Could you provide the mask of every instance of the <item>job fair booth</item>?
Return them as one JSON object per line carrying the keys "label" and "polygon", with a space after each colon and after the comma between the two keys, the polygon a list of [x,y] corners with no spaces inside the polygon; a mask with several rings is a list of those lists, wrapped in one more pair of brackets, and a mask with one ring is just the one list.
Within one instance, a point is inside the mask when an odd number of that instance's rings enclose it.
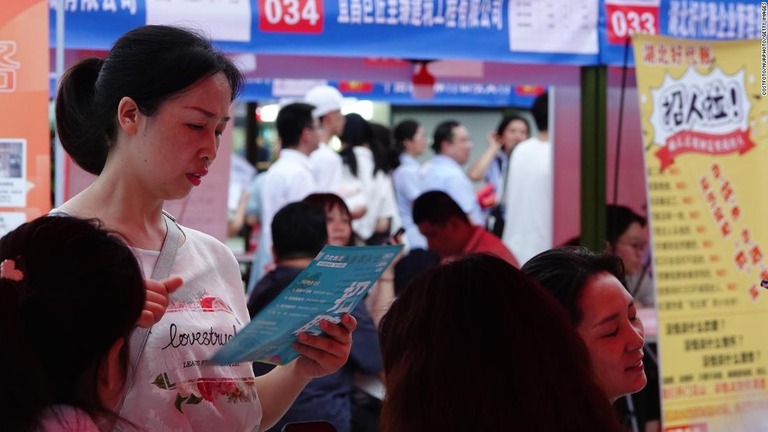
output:
{"label": "job fair booth", "polygon": [[[242,101],[275,101],[300,97],[310,84],[324,81],[339,88],[345,96],[403,105],[511,107],[526,109],[535,95],[526,89],[550,89],[550,128],[554,146],[555,244],[578,235],[593,249],[605,227],[605,203],[624,204],[648,216],[657,306],[648,317],[656,321],[659,362],[663,428],[667,431],[765,430],[768,426],[768,396],[766,386],[768,340],[761,330],[768,322],[768,303],[760,283],[768,277],[764,257],[768,234],[760,219],[764,212],[761,170],[766,161],[764,146],[768,143],[768,106],[765,87],[765,5],[754,1],[718,0],[444,0],[440,1],[348,0],[325,2],[314,0],[16,0],[0,10],[0,209],[0,234],[49,210],[52,203],[69,198],[92,180],[58,152],[52,159],[48,107],[58,73],[80,58],[103,55],[121,34],[143,24],[174,24],[201,29],[238,62],[248,79]],[[185,200],[169,203],[169,210],[185,224],[224,238],[229,158],[219,158],[201,187]],[[425,70],[434,82],[425,94],[418,93],[424,82]],[[485,134],[472,132],[478,147]],[[57,166],[53,183],[51,162]]]}

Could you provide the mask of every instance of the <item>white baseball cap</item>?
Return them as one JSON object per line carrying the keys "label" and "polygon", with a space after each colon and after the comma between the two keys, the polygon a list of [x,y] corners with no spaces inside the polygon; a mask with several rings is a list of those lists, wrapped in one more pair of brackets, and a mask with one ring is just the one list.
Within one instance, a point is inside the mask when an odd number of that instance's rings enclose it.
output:
{"label": "white baseball cap", "polygon": [[327,85],[322,85],[313,88],[305,95],[305,102],[314,106],[313,116],[317,118],[321,117],[332,111],[341,110],[344,99],[343,95],[334,87]]}

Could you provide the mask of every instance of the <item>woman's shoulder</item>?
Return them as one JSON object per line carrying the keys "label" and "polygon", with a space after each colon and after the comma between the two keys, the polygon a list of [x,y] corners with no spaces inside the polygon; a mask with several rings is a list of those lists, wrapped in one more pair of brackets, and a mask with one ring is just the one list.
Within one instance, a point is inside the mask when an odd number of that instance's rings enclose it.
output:
{"label": "woman's shoulder", "polygon": [[40,422],[40,432],[51,432],[55,431],[62,432],[99,432],[99,429],[88,414],[74,407],[63,405],[57,405],[47,409],[43,415]]}
{"label": "woman's shoulder", "polygon": [[199,230],[185,226],[179,225],[186,239],[189,248],[208,250],[217,255],[218,255],[222,252],[227,252],[228,254],[232,254],[230,248],[216,238],[209,234]]}
{"label": "woman's shoulder", "polygon": [[215,247],[226,247],[226,245],[212,235],[198,229],[189,227],[189,226],[179,224],[179,226],[186,237],[191,241],[195,243],[205,244],[206,246]]}

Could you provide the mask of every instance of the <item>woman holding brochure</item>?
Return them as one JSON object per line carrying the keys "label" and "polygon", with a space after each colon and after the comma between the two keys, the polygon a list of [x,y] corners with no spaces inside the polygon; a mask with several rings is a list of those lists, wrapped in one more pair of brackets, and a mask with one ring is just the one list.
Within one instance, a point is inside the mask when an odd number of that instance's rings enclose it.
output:
{"label": "woman holding brochure", "polygon": [[92,184],[57,210],[75,216],[101,219],[107,228],[119,232],[131,247],[147,278],[168,261],[169,273],[183,278],[183,284],[175,293],[159,292],[169,297],[167,310],[131,355],[136,356],[134,373],[130,376],[120,415],[146,430],[248,431],[265,430],[278,420],[309,381],[337,370],[347,361],[355,319],[344,314],[341,326],[324,321],[319,325],[328,338],[301,334],[294,347],[301,357],[261,377],[254,378],[250,363],[215,365],[207,360],[249,321],[237,262],[229,248],[206,234],[178,225],[161,211],[165,200],[181,199],[202,182],[216,156],[222,132],[230,120],[230,106],[244,80],[237,68],[204,38],[187,30],[166,26],[145,26],[129,31],[117,41],[105,59],[85,59],[71,68],[63,77],[56,103],[57,128],[64,148],[81,167],[99,177]]}

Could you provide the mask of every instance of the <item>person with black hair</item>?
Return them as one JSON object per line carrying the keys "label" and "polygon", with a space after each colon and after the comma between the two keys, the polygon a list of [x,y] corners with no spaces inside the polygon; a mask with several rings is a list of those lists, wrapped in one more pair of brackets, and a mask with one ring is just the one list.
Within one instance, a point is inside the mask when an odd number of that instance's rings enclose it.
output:
{"label": "person with black hair", "polygon": [[[266,306],[306,268],[327,242],[336,246],[347,246],[352,239],[349,211],[341,198],[334,194],[319,193],[310,195],[300,202],[288,204],[275,215],[272,225],[274,243],[273,248],[277,267],[258,282],[248,303],[249,312],[252,318]],[[357,321],[358,326],[352,336],[353,341],[349,359],[341,369],[334,373],[314,380],[306,386],[283,417],[269,431],[280,432],[287,424],[320,420],[329,422],[339,432],[349,432],[352,424],[352,402],[350,398],[353,391],[353,378],[356,373],[377,374],[382,370],[381,357],[378,345],[378,333],[365,304],[361,302],[351,313]],[[332,220],[336,211],[346,215],[346,238],[336,237],[333,233],[342,231],[336,228],[344,222]],[[275,366],[254,362],[254,371],[258,377],[271,370]]]}
{"label": "person with black hair", "polygon": [[313,116],[318,119],[319,124],[320,142],[318,148],[310,154],[310,164],[317,187],[317,192],[330,193],[340,193],[342,189],[342,160],[338,152],[328,145],[334,136],[340,137],[344,127],[345,118],[341,111],[344,100],[343,96],[338,89],[325,83],[310,89],[302,101],[313,106]]}
{"label": "person with black hair", "polygon": [[[217,155],[221,135],[231,119],[231,106],[245,79],[235,65],[212,46],[209,40],[190,30],[165,25],[147,25],[133,29],[119,38],[104,59],[86,59],[76,64],[63,75],[56,100],[56,125],[64,148],[78,165],[97,176],[92,184],[57,210],[74,216],[100,219],[104,226],[121,234],[136,256],[145,276],[150,275],[166,242],[178,247],[174,258],[170,260],[170,274],[182,276],[184,284],[170,296],[170,306],[144,337],[143,350],[138,351],[120,414],[144,430],[265,430],[279,419],[305,385],[313,378],[337,371],[348,358],[355,318],[343,314],[340,326],[323,320],[320,325],[325,337],[301,334],[294,348],[300,355],[296,360],[256,379],[249,362],[215,366],[208,359],[249,321],[238,262],[229,247],[203,232],[180,226],[162,211],[165,201],[184,198],[203,181]],[[317,144],[318,137],[310,111],[296,132]]]}
{"label": "person with black hair", "polygon": [[324,212],[326,216],[326,224],[328,235],[327,244],[334,246],[353,246],[357,243],[351,225],[352,217],[351,212],[347,206],[343,198],[333,193],[314,193],[305,197],[303,201],[313,207]]}
{"label": "person with black hair", "polygon": [[417,226],[413,223],[412,212],[413,201],[420,195],[421,167],[416,159],[425,152],[427,140],[424,129],[416,120],[406,119],[397,124],[394,130],[395,152],[398,157],[398,162],[392,174],[392,181],[395,192],[395,197],[398,210],[405,232],[405,243],[408,250],[427,249],[426,239],[420,233]]}
{"label": "person with black hair", "polygon": [[362,217],[352,220],[354,233],[368,245],[379,245],[384,244],[399,223],[388,161],[382,143],[377,141],[372,128],[368,121],[355,112],[345,115],[346,119],[341,137],[344,147],[341,154],[344,165],[343,173],[344,181],[349,184],[358,184],[366,201],[366,212]]}
{"label": "person with black hair", "polygon": [[508,162],[512,152],[517,145],[530,137],[530,128],[527,120],[518,114],[504,116],[499,123],[496,130],[488,134],[487,138],[488,146],[478,159],[471,165],[468,171],[469,178],[475,182],[483,180],[485,184],[493,187],[495,200],[486,210],[487,216],[487,229],[499,237],[502,236],[505,217],[504,198],[504,184],[507,174]]}
{"label": "person with black hair", "polygon": [[275,123],[282,147],[278,157],[265,173],[260,187],[261,219],[262,229],[251,267],[247,290],[250,295],[254,285],[269,269],[274,263],[272,259],[272,233],[269,228],[276,212],[289,203],[296,202],[317,190],[317,185],[312,171],[309,157],[318,147],[320,140],[318,120],[313,117],[313,106],[305,103],[292,103],[284,106],[279,110]]}
{"label": "person with black hair", "polygon": [[621,430],[608,401],[594,374],[587,350],[563,309],[536,283],[520,271],[497,257],[485,254],[472,254],[433,269],[418,277],[395,301],[381,323],[380,337],[386,377],[386,394],[382,410],[382,432],[410,432],[433,431],[448,432],[493,431],[582,432],[586,431],[617,432]]}
{"label": "person with black hair", "polygon": [[459,206],[447,193],[440,191],[428,191],[419,196],[413,204],[413,220],[426,239],[430,250],[436,253],[445,261],[459,258],[470,253],[487,253],[492,254],[504,260],[515,267],[520,267],[517,259],[498,238],[481,227],[471,224],[467,216]]}
{"label": "person with black hair", "polygon": [[648,234],[646,228],[647,223],[646,219],[628,207],[620,205],[606,205],[607,251],[615,254],[621,258],[624,265],[626,286],[632,295],[641,307],[655,307],[655,286],[650,273],[651,262],[648,247]]}
{"label": "person with black hair", "polygon": [[0,369],[6,372],[3,381],[4,402],[0,406],[0,416],[4,430],[21,432],[32,431],[52,432],[66,430],[89,431],[110,431],[116,425],[131,426],[116,413],[125,386],[128,369],[128,338],[140,317],[145,301],[144,279],[135,257],[118,235],[104,230],[97,221],[64,216],[45,216],[21,225],[0,239],[0,289],[3,299],[0,303],[0,340],[4,353],[0,358]]}
{"label": "person with black hair", "polygon": [[637,312],[638,306],[622,283],[624,274],[621,260],[615,255],[608,253],[596,253],[581,247],[561,247],[540,253],[524,264],[522,270],[549,291],[567,311],[571,321],[585,342],[592,358],[593,366],[606,395],[615,406],[625,424],[633,430],[657,430],[660,416],[658,376],[654,355],[646,356],[644,328]]}
{"label": "person with black hair", "polygon": [[553,246],[553,208],[554,202],[553,175],[553,153],[549,133],[548,114],[548,101],[549,95],[545,92],[538,96],[532,105],[531,112],[538,130],[537,134],[518,144],[510,158],[506,183],[504,188],[506,212],[502,241],[518,258],[523,264],[533,256]]}
{"label": "person with black hair", "polygon": [[484,226],[484,219],[474,187],[469,178],[462,168],[469,160],[473,145],[466,127],[454,120],[449,120],[441,123],[436,127],[433,136],[432,148],[435,155],[428,163],[421,178],[420,191],[425,192],[433,190],[445,191],[461,208],[467,215],[472,224]]}
{"label": "person with black hair", "polygon": [[272,251],[276,267],[266,274],[255,284],[248,301],[248,308],[251,318],[279,295],[282,290],[296,278],[301,271],[316,257],[327,241],[326,218],[325,213],[304,202],[300,201],[288,204],[277,212],[272,220],[271,227],[273,243]]}
{"label": "person with black hair", "polygon": [[589,349],[595,370],[608,398],[613,402],[622,396],[637,392],[645,386],[647,381],[643,367],[644,330],[642,322],[637,315],[637,306],[621,282],[623,278],[623,268],[620,260],[613,255],[596,253],[580,247],[564,247],[548,250],[537,255],[523,265],[522,271],[538,282],[553,295],[568,313],[572,324],[576,327]]}

